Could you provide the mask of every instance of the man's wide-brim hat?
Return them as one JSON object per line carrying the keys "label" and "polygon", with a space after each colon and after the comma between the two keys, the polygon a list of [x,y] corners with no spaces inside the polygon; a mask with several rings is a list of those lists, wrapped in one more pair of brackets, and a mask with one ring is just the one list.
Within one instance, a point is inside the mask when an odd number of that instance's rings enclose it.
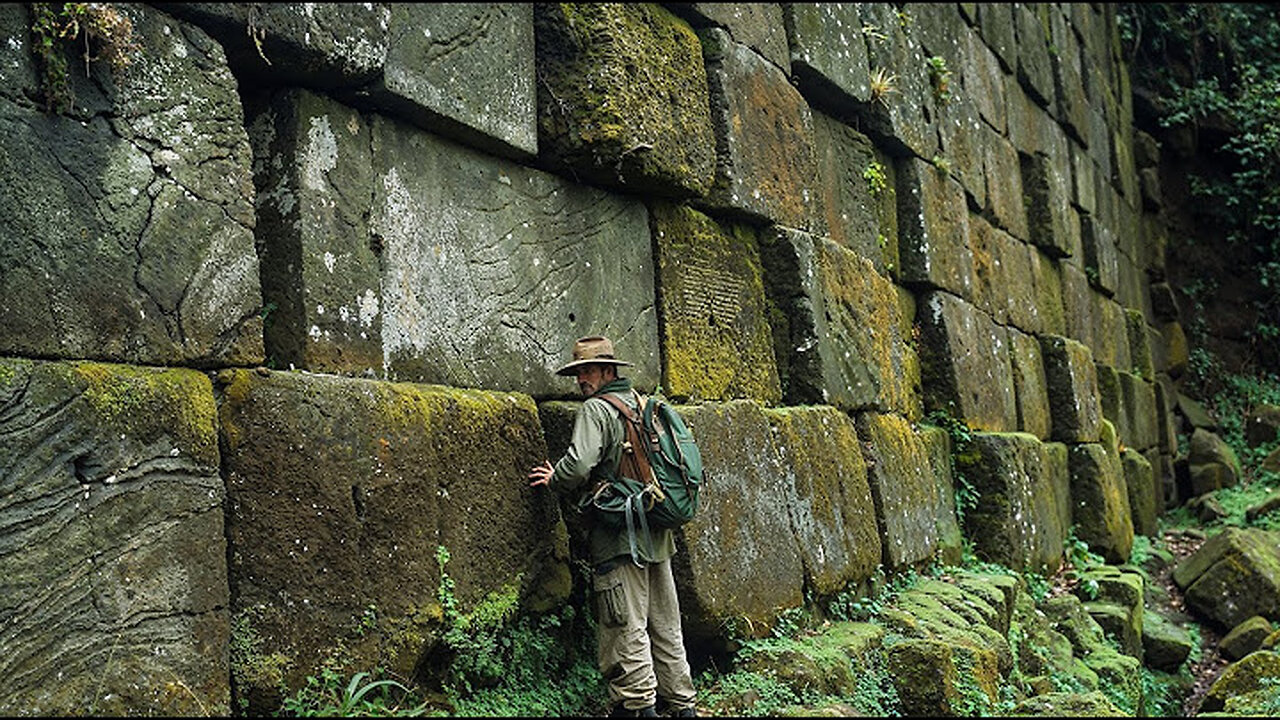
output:
{"label": "man's wide-brim hat", "polygon": [[631,363],[615,358],[613,344],[607,337],[600,336],[582,337],[575,342],[572,353],[572,361],[556,370],[556,374],[564,376],[574,375],[577,368],[588,364],[607,364],[630,367]]}

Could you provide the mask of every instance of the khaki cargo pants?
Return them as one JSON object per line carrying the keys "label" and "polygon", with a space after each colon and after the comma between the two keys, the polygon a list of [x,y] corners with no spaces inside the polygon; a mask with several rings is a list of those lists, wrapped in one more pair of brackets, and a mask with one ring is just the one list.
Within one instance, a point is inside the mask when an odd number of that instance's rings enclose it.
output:
{"label": "khaki cargo pants", "polygon": [[655,704],[657,695],[665,698],[673,710],[694,707],[695,693],[683,642],[678,601],[670,560],[639,567],[624,557],[611,570],[593,577],[598,624],[598,655],[600,671],[608,683],[608,693],[611,707],[622,703],[626,709],[639,709]]}

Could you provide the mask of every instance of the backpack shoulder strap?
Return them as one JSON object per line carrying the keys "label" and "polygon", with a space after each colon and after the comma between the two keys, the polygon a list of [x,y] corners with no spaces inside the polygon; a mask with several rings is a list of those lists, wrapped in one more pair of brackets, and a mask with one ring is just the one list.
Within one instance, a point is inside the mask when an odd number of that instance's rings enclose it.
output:
{"label": "backpack shoulder strap", "polygon": [[641,419],[639,413],[630,407],[619,397],[615,394],[610,392],[595,396],[613,406],[626,419],[633,423],[639,423]]}

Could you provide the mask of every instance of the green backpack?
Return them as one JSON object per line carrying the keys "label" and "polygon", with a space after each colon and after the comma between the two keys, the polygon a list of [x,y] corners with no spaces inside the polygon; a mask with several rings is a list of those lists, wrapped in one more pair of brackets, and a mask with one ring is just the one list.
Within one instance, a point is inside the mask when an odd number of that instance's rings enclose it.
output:
{"label": "green backpack", "polygon": [[623,421],[624,433],[623,450],[616,477],[602,482],[588,498],[587,503],[596,510],[597,517],[609,524],[627,529],[633,561],[640,565],[637,548],[637,529],[651,548],[650,528],[677,528],[692,520],[699,510],[704,477],[701,456],[692,433],[676,410],[666,400],[657,396],[645,398],[636,392],[640,412],[635,411],[613,392],[598,396],[619,411]]}

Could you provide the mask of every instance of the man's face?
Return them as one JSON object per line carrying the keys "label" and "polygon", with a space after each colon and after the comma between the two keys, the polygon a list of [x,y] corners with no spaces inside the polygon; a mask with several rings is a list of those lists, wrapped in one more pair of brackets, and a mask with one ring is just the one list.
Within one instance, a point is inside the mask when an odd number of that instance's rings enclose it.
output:
{"label": "man's face", "polygon": [[606,366],[599,364],[589,364],[577,367],[575,373],[580,393],[586,398],[598,391],[606,383]]}

